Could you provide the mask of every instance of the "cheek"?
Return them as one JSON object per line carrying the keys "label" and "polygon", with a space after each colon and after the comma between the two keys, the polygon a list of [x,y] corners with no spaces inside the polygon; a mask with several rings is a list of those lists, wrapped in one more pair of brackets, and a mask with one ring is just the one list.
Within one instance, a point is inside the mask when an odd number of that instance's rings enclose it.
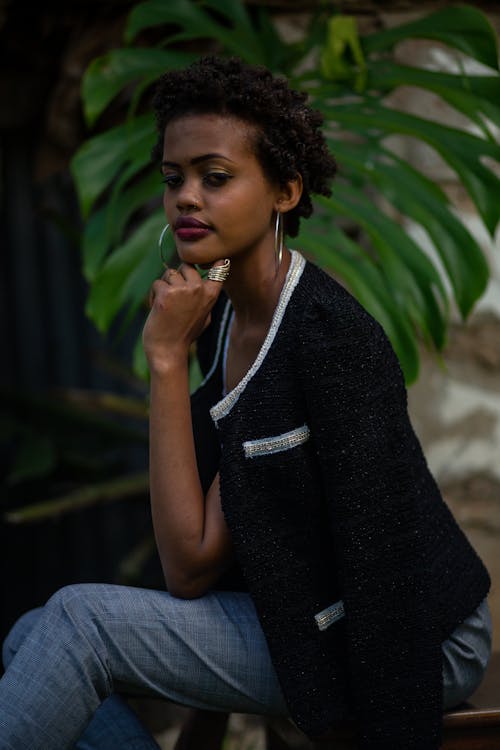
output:
{"label": "cheek", "polygon": [[175,201],[171,193],[165,191],[162,201],[163,205],[164,212],[169,223],[173,221],[175,213]]}
{"label": "cheek", "polygon": [[261,228],[272,221],[274,200],[273,196],[270,196],[266,185],[257,183],[253,183],[250,187],[232,194],[231,199],[226,206],[228,215],[231,215],[234,228],[245,225],[247,227],[252,226]]}

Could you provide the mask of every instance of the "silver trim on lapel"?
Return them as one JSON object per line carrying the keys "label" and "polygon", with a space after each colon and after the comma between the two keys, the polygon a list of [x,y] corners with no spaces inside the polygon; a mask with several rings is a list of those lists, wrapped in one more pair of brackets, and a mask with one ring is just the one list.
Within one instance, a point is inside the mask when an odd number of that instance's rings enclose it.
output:
{"label": "silver trim on lapel", "polygon": [[309,427],[305,424],[302,426],[276,436],[246,441],[243,444],[246,459],[285,451],[304,443],[310,438],[310,432]]}
{"label": "silver trim on lapel", "polygon": [[302,255],[296,251],[291,250],[291,260],[285,283],[281,291],[280,297],[274,313],[270,327],[263,344],[253,364],[239,383],[221,400],[210,409],[211,418],[216,423],[230,412],[251,379],[257,372],[264,360],[278,330],[292,294],[302,274],[306,262]]}

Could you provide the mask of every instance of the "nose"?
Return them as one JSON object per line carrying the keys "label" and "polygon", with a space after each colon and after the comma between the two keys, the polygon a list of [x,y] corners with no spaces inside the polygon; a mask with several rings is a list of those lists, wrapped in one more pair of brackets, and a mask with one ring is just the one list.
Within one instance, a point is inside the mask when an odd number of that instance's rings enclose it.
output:
{"label": "nose", "polygon": [[187,180],[186,178],[178,190],[177,195],[176,206],[179,212],[189,212],[199,210],[201,203],[201,198],[200,193],[194,180]]}

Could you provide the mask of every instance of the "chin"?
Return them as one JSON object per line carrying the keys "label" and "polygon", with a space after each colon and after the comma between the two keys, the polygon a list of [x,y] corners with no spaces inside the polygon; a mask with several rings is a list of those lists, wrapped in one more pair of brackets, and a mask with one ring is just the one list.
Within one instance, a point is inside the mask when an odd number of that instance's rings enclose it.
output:
{"label": "chin", "polygon": [[215,261],[220,259],[220,256],[214,257],[209,253],[203,252],[200,247],[199,251],[194,247],[190,248],[185,247],[176,249],[181,261],[188,264],[200,266],[203,269],[207,269],[211,267]]}

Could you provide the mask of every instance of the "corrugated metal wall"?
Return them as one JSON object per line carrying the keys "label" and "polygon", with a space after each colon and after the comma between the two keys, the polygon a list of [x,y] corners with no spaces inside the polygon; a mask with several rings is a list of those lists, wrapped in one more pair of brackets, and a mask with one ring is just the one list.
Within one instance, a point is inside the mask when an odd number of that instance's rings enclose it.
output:
{"label": "corrugated metal wall", "polygon": [[[5,420],[5,393],[45,394],[55,387],[69,387],[107,389],[123,393],[126,386],[96,365],[96,355],[109,353],[109,345],[102,341],[84,315],[85,285],[80,273],[78,249],[71,237],[79,233],[79,217],[74,193],[68,173],[52,177],[42,185],[34,185],[32,178],[32,158],[36,133],[31,129],[3,132],[0,145],[1,175],[0,194],[1,258],[0,305],[1,351],[0,383],[2,388]],[[60,519],[24,526],[11,526],[0,520],[0,545],[2,564],[0,591],[0,635],[24,609],[40,604],[61,585],[76,581],[115,580],[118,560],[149,528],[148,511],[144,502],[131,500],[72,514]],[[126,470],[146,467],[146,451],[144,447],[126,450],[118,459]],[[131,336],[114,347],[112,355],[125,357],[131,346]],[[4,475],[9,472],[10,450],[4,445],[0,455]],[[2,507],[4,511],[8,489],[4,481]],[[55,215],[64,226],[63,232],[54,220]],[[36,491],[36,483],[31,483],[30,492]]]}

